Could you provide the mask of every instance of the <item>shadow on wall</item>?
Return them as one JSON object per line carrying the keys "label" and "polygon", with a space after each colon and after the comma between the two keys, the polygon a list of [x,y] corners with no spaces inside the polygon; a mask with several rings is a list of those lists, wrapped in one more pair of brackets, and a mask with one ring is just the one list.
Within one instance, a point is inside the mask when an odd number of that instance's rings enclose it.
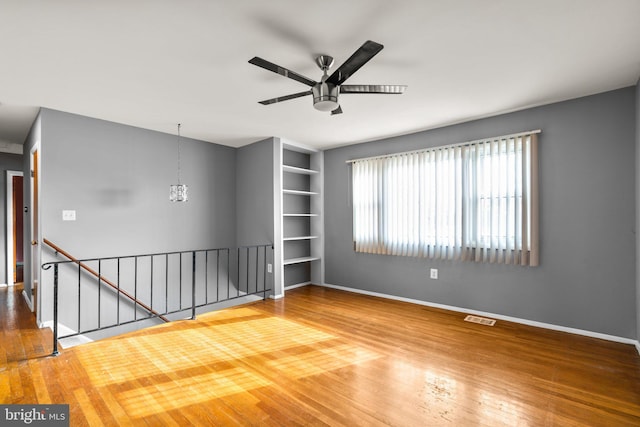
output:
{"label": "shadow on wall", "polygon": [[133,191],[129,189],[117,189],[110,188],[96,191],[97,200],[97,204],[100,206],[111,207],[128,206],[132,204],[133,200]]}

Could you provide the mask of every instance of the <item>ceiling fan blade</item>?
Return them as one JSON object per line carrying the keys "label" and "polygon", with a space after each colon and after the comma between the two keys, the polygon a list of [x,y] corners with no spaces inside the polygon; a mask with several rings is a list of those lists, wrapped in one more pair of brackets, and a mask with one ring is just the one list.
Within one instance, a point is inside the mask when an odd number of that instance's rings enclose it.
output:
{"label": "ceiling fan blade", "polygon": [[340,105],[338,105],[338,107],[332,111],[331,110],[331,115],[342,114],[343,112]]}
{"label": "ceiling fan blade", "polygon": [[297,98],[308,95],[312,94],[311,90],[307,91],[306,91],[288,95],[283,96],[261,101],[258,102],[263,105],[267,105],[284,101]]}
{"label": "ceiling fan blade", "polygon": [[247,62],[273,72],[297,81],[312,87],[316,85],[316,82],[304,76],[258,57],[255,57]]}
{"label": "ceiling fan blade", "polygon": [[368,40],[348,58],[326,81],[335,85],[340,85],[345,81],[366,63],[373,58],[376,54],[382,50],[384,46],[378,43]]}
{"label": "ceiling fan blade", "polygon": [[340,88],[340,93],[359,93],[382,94],[402,94],[408,86],[404,85],[341,85]]}

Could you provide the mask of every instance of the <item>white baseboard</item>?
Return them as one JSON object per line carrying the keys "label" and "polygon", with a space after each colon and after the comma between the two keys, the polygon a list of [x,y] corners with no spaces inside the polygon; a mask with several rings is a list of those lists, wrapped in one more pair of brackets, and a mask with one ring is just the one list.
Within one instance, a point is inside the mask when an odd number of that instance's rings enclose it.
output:
{"label": "white baseboard", "polygon": [[284,297],[284,294],[273,294],[275,295],[270,295],[270,298],[275,300],[280,299]]}
{"label": "white baseboard", "polygon": [[88,343],[93,342],[93,340],[83,335],[76,335],[71,337],[63,337],[59,339],[59,344],[65,349],[71,348],[80,345]]}
{"label": "white baseboard", "polygon": [[285,291],[294,289],[305,286],[309,285],[312,283],[309,281],[305,282],[299,283],[298,284],[294,284],[284,287],[284,289]]}
{"label": "white baseboard", "polygon": [[[67,335],[71,335],[76,333],[76,330],[70,328],[60,323],[58,323],[58,334],[61,338]],[[40,328],[46,328],[44,327],[51,329],[53,332],[53,320],[49,320],[41,324]]]}
{"label": "white baseboard", "polygon": [[8,287],[9,286],[5,283],[1,283],[0,286],[0,288]]}
{"label": "white baseboard", "polygon": [[28,296],[25,290],[23,290],[22,293],[23,297],[29,308],[32,313],[34,310],[33,302],[32,301]]}
{"label": "white baseboard", "polygon": [[635,345],[640,355],[640,342],[636,340],[590,331],[567,327],[529,320],[480,311],[467,309],[454,306],[428,302],[419,300],[380,293],[342,286],[329,284],[326,283],[321,286],[372,296],[401,301],[426,306],[458,312],[477,315],[536,327],[564,332],[621,343]]}
{"label": "white baseboard", "polygon": [[[58,342],[64,349],[69,348],[77,346],[86,343],[93,342],[93,340],[83,335],[76,335],[76,330],[70,328],[58,322],[58,335],[59,337]],[[41,324],[40,327],[43,328],[45,327],[51,329],[53,332],[53,321],[49,320]]]}

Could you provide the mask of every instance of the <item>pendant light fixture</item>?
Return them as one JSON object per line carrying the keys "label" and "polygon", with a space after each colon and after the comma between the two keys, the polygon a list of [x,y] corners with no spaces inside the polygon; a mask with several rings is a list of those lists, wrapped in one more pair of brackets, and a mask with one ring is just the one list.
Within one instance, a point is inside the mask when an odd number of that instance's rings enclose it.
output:
{"label": "pendant light fixture", "polygon": [[188,186],[185,184],[181,184],[181,136],[180,134],[181,124],[178,124],[178,141],[177,170],[177,180],[178,184],[170,185],[170,191],[169,200],[173,202],[186,202],[188,199]]}

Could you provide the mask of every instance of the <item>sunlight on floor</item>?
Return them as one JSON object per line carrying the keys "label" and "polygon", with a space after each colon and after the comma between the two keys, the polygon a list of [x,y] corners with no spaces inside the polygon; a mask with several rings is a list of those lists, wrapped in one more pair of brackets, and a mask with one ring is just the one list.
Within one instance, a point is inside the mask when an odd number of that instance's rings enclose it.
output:
{"label": "sunlight on floor", "polygon": [[270,385],[270,382],[260,376],[239,368],[235,368],[176,380],[162,384],[136,388],[132,390],[121,393],[117,396],[119,401],[124,403],[125,408],[132,417],[143,417],[170,410],[223,397],[232,394],[242,393],[256,388]]}
{"label": "sunlight on floor", "polygon": [[[93,384],[99,386],[126,381],[158,373],[167,373],[187,370],[191,368],[264,354],[299,346],[331,340],[337,338],[332,335],[275,317],[265,317],[255,318],[260,312],[247,309],[229,311],[222,316],[202,316],[202,322],[190,323],[186,329],[151,331],[148,335],[138,335],[126,338],[97,342],[77,348],[77,353],[83,365],[93,367],[89,371]],[[234,311],[238,311],[238,321],[230,322]],[[121,360],[127,360],[131,363],[123,364]]]}
{"label": "sunlight on floor", "polygon": [[[131,416],[144,417],[172,409],[176,409],[271,385],[270,381],[259,372],[247,370],[242,360],[263,360],[262,366],[283,376],[295,379],[324,373],[328,371],[364,363],[382,357],[376,353],[350,344],[338,337],[320,330],[247,308],[202,315],[195,321],[184,321],[149,329],[131,336],[101,341],[74,348],[93,385],[113,394]],[[153,386],[145,384],[147,377],[155,377]],[[254,399],[248,394],[248,400]]]}

